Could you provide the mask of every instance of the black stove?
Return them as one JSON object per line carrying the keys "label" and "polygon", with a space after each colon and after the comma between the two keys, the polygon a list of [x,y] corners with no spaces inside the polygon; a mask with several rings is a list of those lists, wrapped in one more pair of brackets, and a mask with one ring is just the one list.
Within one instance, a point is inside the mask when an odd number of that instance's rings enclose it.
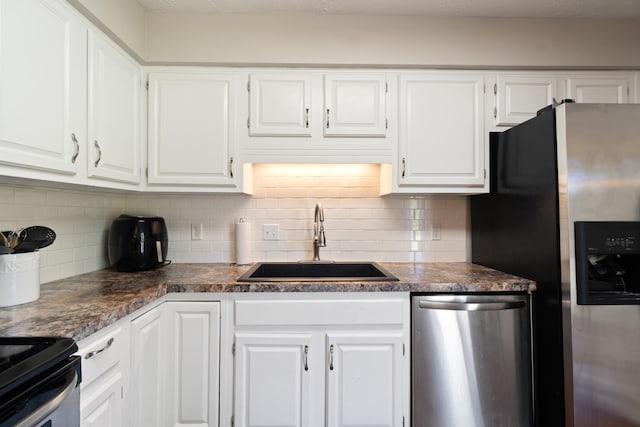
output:
{"label": "black stove", "polygon": [[79,349],[73,339],[57,337],[0,337],[0,427],[9,426],[70,426],[79,425],[79,386],[81,379],[80,357],[72,355]]}

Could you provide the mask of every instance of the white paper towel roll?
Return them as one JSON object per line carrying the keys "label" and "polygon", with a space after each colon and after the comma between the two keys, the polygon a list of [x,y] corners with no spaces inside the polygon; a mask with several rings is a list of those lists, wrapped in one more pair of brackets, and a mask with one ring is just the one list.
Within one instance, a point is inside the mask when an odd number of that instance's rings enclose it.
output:
{"label": "white paper towel roll", "polygon": [[251,262],[251,223],[245,222],[243,218],[240,218],[239,222],[235,224],[236,230],[236,264],[241,265],[247,264]]}

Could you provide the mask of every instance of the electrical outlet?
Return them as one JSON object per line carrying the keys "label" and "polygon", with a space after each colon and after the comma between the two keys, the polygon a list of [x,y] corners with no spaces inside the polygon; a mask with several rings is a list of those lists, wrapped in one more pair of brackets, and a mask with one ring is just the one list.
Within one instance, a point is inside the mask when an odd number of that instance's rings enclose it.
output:
{"label": "electrical outlet", "polygon": [[203,238],[203,224],[201,223],[192,223],[191,226],[191,240],[202,240]]}
{"label": "electrical outlet", "polygon": [[441,225],[439,224],[432,224],[431,229],[431,236],[432,240],[441,240]]}
{"label": "electrical outlet", "polygon": [[263,227],[263,240],[279,240],[279,224],[264,224]]}

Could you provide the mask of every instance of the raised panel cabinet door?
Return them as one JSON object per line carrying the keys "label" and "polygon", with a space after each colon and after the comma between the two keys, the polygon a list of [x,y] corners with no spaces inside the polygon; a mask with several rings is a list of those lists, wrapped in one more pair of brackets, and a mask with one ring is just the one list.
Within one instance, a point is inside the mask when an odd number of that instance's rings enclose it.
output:
{"label": "raised panel cabinet door", "polygon": [[218,426],[219,378],[220,312],[220,304],[216,302],[190,302],[167,302],[165,306],[167,345],[166,351],[167,367],[165,374],[167,378],[165,409],[167,414],[166,425],[174,426],[190,426],[211,427]]}
{"label": "raised panel cabinet door", "polygon": [[324,136],[353,136],[384,137],[386,133],[386,78],[384,74],[326,74],[324,78],[325,113]]}
{"label": "raised panel cabinet door", "polygon": [[114,43],[90,29],[88,35],[88,144],[87,148],[88,176],[130,183],[140,183],[141,108],[142,74],[141,67]]}
{"label": "raised panel cabinet door", "polygon": [[1,0],[0,5],[0,163],[15,165],[72,175],[79,170],[77,160],[85,134],[85,119],[86,105],[83,100],[86,89],[86,29],[77,15],[63,2],[52,0]]}
{"label": "raised panel cabinet door", "polygon": [[423,73],[411,75],[400,75],[400,83],[398,180],[399,186],[471,186],[484,184],[484,148],[483,117],[484,113],[483,90],[483,76],[468,74],[456,75]]}
{"label": "raised panel cabinet door", "polygon": [[496,82],[496,97],[495,124],[498,126],[513,126],[525,121],[535,116],[538,110],[553,103],[554,97],[557,97],[557,82],[555,77],[551,75],[547,76],[522,76],[498,75]]}
{"label": "raised panel cabinet door", "polygon": [[281,73],[252,73],[249,78],[249,136],[300,136],[309,137],[312,133],[312,124],[310,120],[311,96],[311,74]]}
{"label": "raised panel cabinet door", "polygon": [[169,425],[164,421],[163,394],[166,386],[165,355],[166,342],[163,326],[163,304],[152,309],[131,322],[131,363],[130,372],[131,376],[130,385],[129,406],[131,410],[131,426],[162,426]]}
{"label": "raised panel cabinet door", "polygon": [[403,427],[402,400],[402,388],[403,342],[401,333],[385,332],[355,333],[328,333],[326,337],[327,347],[327,427]]}
{"label": "raised panel cabinet door", "polygon": [[88,394],[87,390],[83,390],[82,395],[80,413],[80,423],[81,427],[121,427],[125,425],[122,410],[122,400],[123,380],[122,373],[119,371],[108,373],[108,378],[102,378],[96,388],[92,390],[94,394]]}
{"label": "raised panel cabinet door", "polygon": [[149,74],[149,119],[148,180],[149,184],[235,186],[240,172],[234,163],[233,146],[235,140],[234,99],[236,76],[230,73],[220,73],[204,71],[194,72],[153,72]]}
{"label": "raised panel cabinet door", "polygon": [[309,364],[311,340],[311,334],[301,333],[236,333],[235,338],[235,427],[304,427],[315,425],[316,421],[310,418],[310,376]]}
{"label": "raised panel cabinet door", "polygon": [[604,78],[571,78],[567,79],[567,98],[573,99],[577,102],[582,103],[629,103],[630,80],[626,78],[612,78],[606,77]]}

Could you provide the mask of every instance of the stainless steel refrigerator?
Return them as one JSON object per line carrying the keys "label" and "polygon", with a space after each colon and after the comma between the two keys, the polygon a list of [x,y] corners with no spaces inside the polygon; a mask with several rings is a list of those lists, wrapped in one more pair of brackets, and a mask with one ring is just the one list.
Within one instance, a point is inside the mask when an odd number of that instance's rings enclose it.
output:
{"label": "stainless steel refrigerator", "polygon": [[566,103],[540,111],[538,116],[504,132],[491,134],[491,194],[472,196],[470,200],[472,262],[533,279],[539,288],[533,295],[532,308],[535,424],[539,426],[640,426],[640,105],[588,104]]}

